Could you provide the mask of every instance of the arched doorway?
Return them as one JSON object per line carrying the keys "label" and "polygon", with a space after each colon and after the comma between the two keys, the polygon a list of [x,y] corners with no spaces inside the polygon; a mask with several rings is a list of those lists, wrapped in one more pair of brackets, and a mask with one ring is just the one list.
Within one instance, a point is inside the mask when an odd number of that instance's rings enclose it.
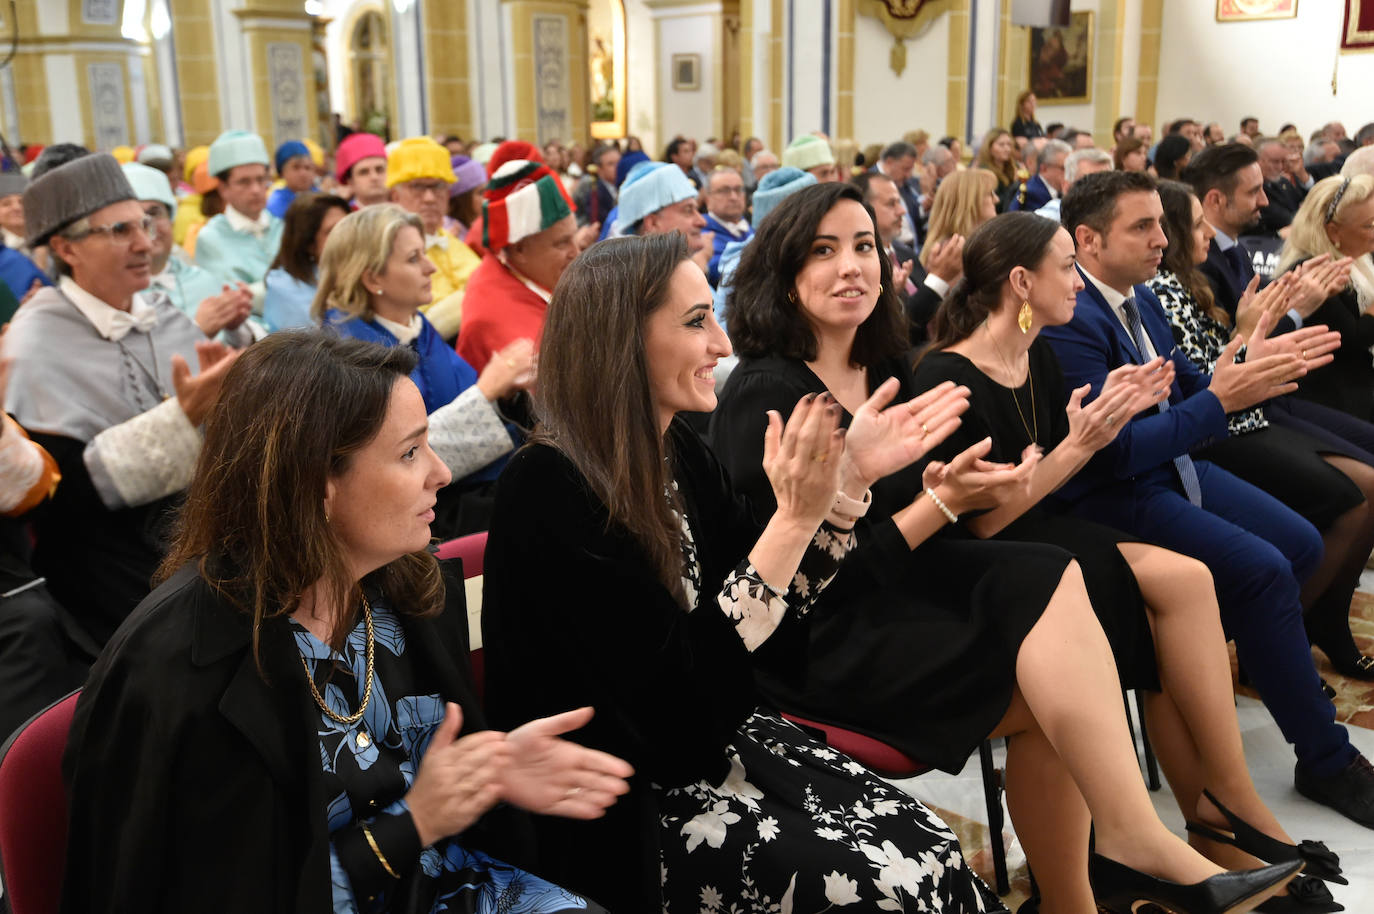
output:
{"label": "arched doorway", "polygon": [[369,9],[362,12],[355,21],[348,38],[348,48],[351,90],[351,117],[363,130],[388,138],[393,119],[392,102],[392,68],[390,34],[387,22],[381,10]]}

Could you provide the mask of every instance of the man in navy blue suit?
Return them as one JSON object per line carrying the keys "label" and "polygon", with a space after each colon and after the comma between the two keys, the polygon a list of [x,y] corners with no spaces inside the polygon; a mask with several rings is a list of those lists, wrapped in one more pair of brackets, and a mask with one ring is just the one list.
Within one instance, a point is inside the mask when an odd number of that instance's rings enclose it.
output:
{"label": "man in navy blue suit", "polygon": [[1235,641],[1239,660],[1297,757],[1294,782],[1299,792],[1369,827],[1374,827],[1374,768],[1351,744],[1322,691],[1302,622],[1300,586],[1321,561],[1322,541],[1314,527],[1277,500],[1206,461],[1190,459],[1189,452],[1227,434],[1226,415],[1293,389],[1292,378],[1325,360],[1334,343],[1324,327],[1310,327],[1266,338],[1268,318],[1250,335],[1245,363],[1234,362],[1241,340],[1232,340],[1209,377],[1177,351],[1162,307],[1144,283],[1157,271],[1167,242],[1161,226],[1162,207],[1152,179],[1146,174],[1114,171],[1087,176],[1074,184],[1062,203],[1062,222],[1074,237],[1084,284],[1071,322],[1043,330],[1059,357],[1069,390],[1088,383],[1098,392],[1109,371],[1125,363],[1146,363],[1161,356],[1172,361],[1175,375],[1168,400],[1128,421],[1113,443],[1101,451],[1053,497],[1060,508],[1107,524],[1204,562],[1213,573],[1225,631]]}
{"label": "man in navy blue suit", "polygon": [[1062,194],[1065,181],[1065,162],[1073,150],[1066,142],[1052,139],[1045,143],[1036,160],[1036,174],[1025,183],[1009,203],[1009,210],[1035,211]]}

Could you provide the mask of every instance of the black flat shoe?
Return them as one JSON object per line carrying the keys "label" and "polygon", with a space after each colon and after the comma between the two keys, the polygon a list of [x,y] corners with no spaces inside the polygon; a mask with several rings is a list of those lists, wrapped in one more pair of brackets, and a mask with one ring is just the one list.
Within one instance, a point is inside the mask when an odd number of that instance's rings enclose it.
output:
{"label": "black flat shoe", "polygon": [[1302,841],[1296,846],[1287,844],[1262,833],[1226,808],[1205,788],[1203,794],[1227,821],[1231,830],[1229,834],[1201,823],[1187,822],[1186,827],[1188,831],[1215,842],[1233,846],[1267,863],[1278,863],[1300,859],[1304,864],[1304,876],[1313,877],[1343,885],[1349,882],[1341,873],[1339,857],[1319,841]]}
{"label": "black flat shoe", "polygon": [[1094,852],[1090,855],[1089,868],[1090,880],[1097,904],[1113,914],[1137,914],[1147,904],[1152,903],[1170,914],[1239,914],[1250,911],[1282,889],[1302,868],[1302,862],[1292,861],[1252,870],[1223,872],[1196,884],[1180,884],[1143,873]]}
{"label": "black flat shoe", "polygon": [[1345,910],[1343,905],[1335,901],[1325,883],[1319,878],[1304,873],[1294,878],[1287,886],[1288,894],[1275,896],[1252,909],[1260,914],[1330,914]]}

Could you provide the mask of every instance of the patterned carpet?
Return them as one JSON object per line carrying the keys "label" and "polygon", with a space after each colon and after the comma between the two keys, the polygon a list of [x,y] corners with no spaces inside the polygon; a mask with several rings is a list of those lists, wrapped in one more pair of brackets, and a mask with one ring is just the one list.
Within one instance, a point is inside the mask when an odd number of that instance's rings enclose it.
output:
{"label": "patterned carpet", "polygon": [[[1259,704],[1242,702],[1242,730],[1246,737],[1247,757],[1262,795],[1292,832],[1302,837],[1326,838],[1332,849],[1342,853],[1346,870],[1368,868],[1370,857],[1362,844],[1374,835],[1297,797],[1291,789],[1292,754]],[[964,772],[956,777],[933,774],[898,783],[927,802],[955,830],[970,865],[990,886],[994,884],[994,867],[976,754]],[[1370,755],[1369,741],[1374,729],[1374,683],[1344,677],[1332,670],[1323,653],[1312,650],[1319,674],[1336,690],[1337,719],[1353,728],[1352,739]],[[1007,848],[1011,891],[1001,899],[1013,913],[1031,892],[1024,858],[1008,818],[1003,837]],[[1352,602],[1351,625],[1357,643],[1366,654],[1374,655],[1374,592],[1358,592]],[[1352,878],[1352,885],[1336,893],[1348,911],[1374,910],[1374,884]],[[1181,828],[1167,782],[1155,797],[1157,810],[1171,828]],[[1258,700],[1254,690],[1234,682],[1237,696]],[[1374,591],[1374,572],[1367,572],[1362,587]],[[1234,648],[1231,652],[1233,682],[1237,676]],[[997,764],[1002,765],[1002,752],[996,752]],[[1351,836],[1342,843],[1341,832]]]}

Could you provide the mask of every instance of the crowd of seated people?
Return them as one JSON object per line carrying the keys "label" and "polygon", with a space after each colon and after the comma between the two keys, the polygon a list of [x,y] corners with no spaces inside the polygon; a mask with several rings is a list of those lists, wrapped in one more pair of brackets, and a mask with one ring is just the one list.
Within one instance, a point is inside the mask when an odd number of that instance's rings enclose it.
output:
{"label": "crowd of seated people", "polygon": [[[1024,92],[1009,130],[994,126],[972,147],[918,130],[874,146],[803,133],[775,153],[759,140],[672,138],[654,162],[635,138],[591,146],[351,134],[332,151],[234,130],[197,149],[46,147],[0,172],[3,425],[0,429],[0,731],[7,736],[52,702],[82,687],[64,766],[70,801],[64,909],[349,911],[762,909],[1000,910],[938,815],[782,716],[791,713],[877,738],[929,766],[957,772],[986,737],[1008,736],[1007,798],[1044,911],[1335,912],[1340,849],[1290,835],[1251,780],[1237,724],[1226,642],[1295,754],[1298,793],[1374,829],[1374,766],[1352,745],[1329,700],[1341,677],[1374,681],[1374,662],[1351,633],[1350,605],[1374,538],[1374,128],[1262,131],[1180,118],[1159,131],[1122,117],[1104,149],[1086,131],[1038,121],[1035,94]],[[1149,731],[1189,832],[1161,824],[1144,788],[1119,695],[1122,688],[1144,692]],[[481,621],[486,675],[473,676],[463,581],[431,543],[487,532]]]}

